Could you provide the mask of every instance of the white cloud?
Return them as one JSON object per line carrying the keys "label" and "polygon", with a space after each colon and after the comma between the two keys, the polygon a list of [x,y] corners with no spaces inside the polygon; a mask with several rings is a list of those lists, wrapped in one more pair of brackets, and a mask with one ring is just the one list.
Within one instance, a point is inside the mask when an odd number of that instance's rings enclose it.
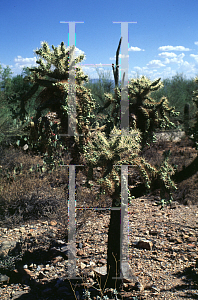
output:
{"label": "white cloud", "polygon": [[86,58],[85,52],[76,47],[75,48],[74,56],[75,58],[83,54],[85,55],[85,59],[84,57],[83,62],[84,60],[85,62]]}
{"label": "white cloud", "polygon": [[133,68],[135,69],[135,70],[139,72],[141,72],[149,69],[147,68],[149,67],[142,67],[142,68],[138,66],[137,66]]}
{"label": "white cloud", "polygon": [[173,46],[167,45],[169,46],[162,46],[158,48],[158,50],[163,51],[189,51],[192,49],[186,48],[183,46]]}
{"label": "white cloud", "polygon": [[134,67],[134,68],[137,72],[142,71],[142,68],[138,66]]}
{"label": "white cloud", "polygon": [[198,61],[198,55],[192,54],[189,55],[194,58],[197,63]]}
{"label": "white cloud", "polygon": [[165,58],[165,59],[164,63],[167,64],[171,63],[182,64],[184,63],[183,59],[185,55],[186,54],[182,53],[178,55],[177,55],[174,57],[170,59],[169,58]]}
{"label": "white cloud", "polygon": [[198,46],[198,41],[197,41],[195,42],[193,43]]}
{"label": "white cloud", "polygon": [[[126,55],[119,54],[119,58],[125,58],[125,56]],[[116,54],[113,58],[111,57],[110,56],[110,60],[114,60],[115,62],[116,58]],[[128,58],[129,56],[128,54],[126,57]]]}
{"label": "white cloud", "polygon": [[132,46],[127,50],[132,51],[145,51],[145,50],[138,47],[132,47]]}
{"label": "white cloud", "polygon": [[163,58],[172,58],[177,56],[175,53],[171,52],[163,52],[157,55],[160,56]]}
{"label": "white cloud", "polygon": [[18,57],[14,59],[15,62],[19,64],[24,63],[28,64],[33,63],[37,62],[36,61],[36,60],[35,56],[34,58],[23,58],[20,56],[16,56]]}
{"label": "white cloud", "polygon": [[159,60],[153,60],[151,61],[146,65],[150,68],[158,68],[166,66]]}
{"label": "white cloud", "polygon": [[15,66],[16,68],[20,68],[21,69],[25,67],[29,67],[37,65],[36,64],[36,57],[30,58],[24,58],[21,56],[17,56],[17,58],[14,58]]}

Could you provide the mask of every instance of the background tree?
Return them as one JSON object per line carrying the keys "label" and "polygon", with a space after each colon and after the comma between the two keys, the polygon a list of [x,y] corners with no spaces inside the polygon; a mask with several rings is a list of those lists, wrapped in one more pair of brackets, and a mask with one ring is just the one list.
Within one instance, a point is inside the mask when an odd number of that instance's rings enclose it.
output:
{"label": "background tree", "polygon": [[182,74],[177,73],[176,75],[171,78],[167,78],[162,81],[163,85],[163,87],[159,90],[152,92],[151,97],[157,101],[158,102],[162,96],[165,96],[169,101],[170,105],[175,107],[178,112],[180,112],[179,119],[180,125],[182,125],[184,121],[184,107],[187,103],[189,105],[189,109],[190,115],[189,114],[190,122],[189,126],[192,126],[193,122],[194,114],[194,110],[193,112],[194,105],[192,100],[192,96],[193,92],[196,88],[196,85],[193,78],[192,79],[188,79],[181,73]]}
{"label": "background tree", "polygon": [[13,143],[17,141],[17,135],[19,136],[24,133],[23,130],[24,128],[22,120],[19,118],[23,118],[25,114],[26,116],[25,121],[29,121],[31,116],[34,111],[34,100],[32,103],[28,103],[27,107],[27,111],[25,111],[21,101],[21,97],[29,91],[31,87],[31,83],[26,81],[24,79],[29,73],[26,67],[22,70],[22,74],[11,77],[11,69],[7,66],[2,73],[0,85],[1,85],[0,97],[1,105],[0,127],[1,129],[1,142],[5,142],[9,144],[11,142]]}
{"label": "background tree", "polygon": [[[195,148],[198,150],[198,110],[197,112],[198,106],[198,91],[196,88],[194,92],[193,90],[192,101],[193,101],[196,108],[195,119],[193,126],[192,125],[188,131],[188,133],[193,142]],[[183,169],[182,171],[175,173],[175,175],[173,177],[174,180],[179,183],[180,182],[189,178],[195,174],[198,170],[198,155],[191,163],[191,164],[184,168]],[[197,87],[198,81],[198,77],[196,77],[194,81]]]}
{"label": "background tree", "polygon": [[[104,126],[108,121],[108,116],[109,116],[111,112],[111,108],[105,108],[105,104],[106,100],[105,95],[107,93],[111,93],[111,95],[114,91],[114,84],[112,80],[110,78],[110,73],[106,74],[106,76],[104,76],[104,72],[99,72],[98,68],[96,70],[98,74],[99,78],[100,79],[96,81],[98,82],[94,82],[89,78],[89,83],[85,83],[86,88],[90,89],[94,99],[95,99],[96,103],[95,107],[93,111],[99,124],[99,126]],[[99,112],[101,112],[100,114],[99,116]]]}
{"label": "background tree", "polygon": [[9,66],[6,66],[1,73],[1,90],[3,90],[5,94],[5,95],[9,97],[11,95],[12,91],[11,83],[12,81],[12,76],[13,72],[11,72],[11,70]]}

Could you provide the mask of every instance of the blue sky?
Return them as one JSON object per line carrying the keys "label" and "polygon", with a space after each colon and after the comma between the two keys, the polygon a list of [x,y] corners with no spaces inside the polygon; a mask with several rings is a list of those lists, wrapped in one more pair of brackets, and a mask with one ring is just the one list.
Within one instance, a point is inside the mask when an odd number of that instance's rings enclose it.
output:
{"label": "blue sky", "polygon": [[[86,0],[82,1],[50,0],[0,0],[0,63],[4,69],[8,64],[15,74],[21,74],[22,67],[36,65],[36,57],[33,51],[41,46],[41,41],[47,41],[51,45],[59,46],[62,41],[68,46],[68,24],[61,24],[60,21],[80,21],[85,23],[76,25],[76,41],[77,53],[84,52],[87,58],[81,63],[88,64],[110,64],[115,63],[115,56],[121,34],[121,25],[112,22],[138,22],[128,25],[129,38],[129,65],[128,74],[129,78],[144,75],[151,79],[172,77],[177,73],[182,73],[188,78],[193,78],[198,75],[198,0],[124,0],[120,1],[114,0],[102,1]],[[97,73],[94,67],[84,66],[82,70],[92,78],[97,78]],[[101,66],[98,70],[108,72],[113,80],[112,66]]]}

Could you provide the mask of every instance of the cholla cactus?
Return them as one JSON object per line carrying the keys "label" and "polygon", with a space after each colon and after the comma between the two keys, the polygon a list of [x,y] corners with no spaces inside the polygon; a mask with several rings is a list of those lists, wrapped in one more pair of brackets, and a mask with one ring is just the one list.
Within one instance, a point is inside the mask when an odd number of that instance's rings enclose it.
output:
{"label": "cholla cactus", "polygon": [[[59,47],[54,47],[52,44],[52,51],[47,42],[43,42],[40,49],[35,50],[35,53],[40,57],[37,61],[38,67],[30,68],[31,74],[26,79],[34,83],[31,93],[26,96],[26,100],[34,95],[40,85],[44,88],[37,97],[38,106],[36,109],[37,113],[33,120],[34,124],[32,131],[37,131],[37,126],[39,118],[42,117],[42,112],[47,109],[51,112],[55,112],[60,120],[60,128],[59,133],[64,134],[68,134],[68,114],[72,115],[72,105],[68,106],[69,94],[69,90],[71,87],[69,77],[74,76],[74,68],[69,75],[69,72],[73,66],[83,60],[84,55],[81,55],[75,59],[73,57],[75,47],[73,46],[66,49],[63,41]],[[75,83],[76,97],[76,114],[77,124],[76,128],[78,134],[82,134],[85,138],[89,130],[90,119],[95,117],[92,114],[92,110],[95,106],[95,101],[92,97],[90,90],[87,90],[83,85],[84,81],[88,81],[88,76],[84,75],[80,67],[76,67]]]}
{"label": "cholla cactus", "polygon": [[[121,202],[120,198],[121,190],[121,165],[128,165],[138,171],[148,190],[151,182],[154,177],[158,178],[163,189],[163,205],[166,201],[165,196],[171,196],[171,190],[175,187],[170,178],[170,175],[174,172],[167,162],[167,156],[162,164],[161,168],[158,169],[152,166],[140,155],[141,147],[141,132],[137,129],[131,129],[128,134],[123,129],[122,131],[114,127],[107,139],[105,132],[97,131],[90,135],[90,140],[83,147],[84,153],[83,153],[86,163],[89,168],[87,178],[87,186],[89,186],[89,181],[93,179],[93,169],[97,167],[101,168],[101,179],[95,179],[100,186],[100,191],[99,195],[109,195],[112,199],[112,208],[121,207]],[[112,277],[116,277],[120,271],[120,264],[119,260],[120,256],[120,211],[111,210],[111,214],[108,238],[107,265],[107,273],[109,272],[109,279],[107,286],[112,286]],[[129,189],[128,190],[128,197],[131,197]],[[173,199],[169,197],[168,200]],[[114,262],[116,258],[117,263]]]}
{"label": "cholla cactus", "polygon": [[90,139],[87,144],[83,146],[84,152],[84,156],[89,167],[89,177],[87,178],[87,182],[92,179],[94,167],[101,167],[103,171],[102,179],[99,179],[97,183],[99,183],[101,187],[101,193],[112,195],[115,191],[115,186],[119,187],[121,183],[120,174],[120,167],[113,167],[113,165],[129,165],[133,167],[138,170],[148,189],[150,186],[151,177],[155,174],[156,169],[149,164],[140,156],[141,144],[141,134],[139,130],[135,129],[130,129],[129,135],[125,135],[123,130],[122,132],[115,127],[110,134],[109,138],[107,138],[104,132],[98,131],[91,135]]}
{"label": "cholla cactus", "polygon": [[[169,116],[176,116],[180,113],[175,112],[173,107],[170,108],[168,105],[168,100],[166,97],[162,97],[160,101],[156,103],[150,96],[150,92],[160,89],[164,85],[160,82],[160,78],[154,81],[153,82],[146,77],[142,76],[141,78],[133,79],[132,78],[128,86],[129,104],[129,119],[131,128],[138,128],[143,134],[143,141],[147,142],[148,138],[152,139],[154,130],[158,128],[165,129],[176,126],[169,120]],[[120,125],[120,110],[121,92],[120,88],[117,87],[114,89],[115,95],[107,94],[105,96],[107,100],[105,107],[112,105],[113,109],[110,117],[114,120],[114,125]]]}

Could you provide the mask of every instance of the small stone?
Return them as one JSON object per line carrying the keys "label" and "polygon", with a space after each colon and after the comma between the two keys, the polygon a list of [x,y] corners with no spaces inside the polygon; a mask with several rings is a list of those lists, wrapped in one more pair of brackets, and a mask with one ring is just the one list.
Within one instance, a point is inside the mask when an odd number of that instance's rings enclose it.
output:
{"label": "small stone", "polygon": [[137,247],[140,248],[150,250],[152,250],[153,244],[152,242],[148,240],[143,240],[145,241],[142,240],[137,243]]}
{"label": "small stone", "polygon": [[55,221],[51,221],[50,224],[52,226],[56,226],[57,224],[57,222]]}
{"label": "small stone", "polygon": [[4,275],[0,274],[0,283],[5,283],[3,284],[7,283],[8,285],[10,278],[6,275]]}
{"label": "small stone", "polygon": [[85,267],[86,269],[86,264],[85,264],[81,262],[80,266],[81,268],[82,271]]}
{"label": "small stone", "polygon": [[40,271],[41,269],[41,267],[39,265],[36,270],[36,271]]}
{"label": "small stone", "polygon": [[159,216],[162,216],[162,213],[160,212],[156,212],[156,214],[155,212],[153,216],[157,216],[155,217]]}
{"label": "small stone", "polygon": [[81,250],[83,246],[81,242],[79,242],[78,246]]}
{"label": "small stone", "polygon": [[64,260],[62,256],[58,255],[60,256],[56,256],[53,260],[53,263],[56,264],[58,262],[60,262]]}
{"label": "small stone", "polygon": [[42,224],[44,225],[48,225],[48,221],[43,221]]}
{"label": "small stone", "polygon": [[190,238],[189,237],[189,235],[187,235],[183,234],[183,238],[186,239]]}
{"label": "small stone", "polygon": [[182,244],[183,242],[180,238],[176,238],[175,241],[177,244]]}
{"label": "small stone", "polygon": [[[26,143],[23,147],[23,149],[25,152],[28,148],[28,145]],[[31,123],[32,123],[32,122],[31,121]]]}
{"label": "small stone", "polygon": [[159,290],[155,285],[152,285],[151,288],[152,291],[156,292],[160,292],[160,288]]}
{"label": "small stone", "polygon": [[26,264],[27,265],[23,265],[23,269],[28,269],[28,265]]}
{"label": "small stone", "polygon": [[13,229],[15,232],[19,232],[19,228],[15,228]]}
{"label": "small stone", "polygon": [[95,262],[91,261],[90,264],[90,266],[95,266],[96,265]]}

